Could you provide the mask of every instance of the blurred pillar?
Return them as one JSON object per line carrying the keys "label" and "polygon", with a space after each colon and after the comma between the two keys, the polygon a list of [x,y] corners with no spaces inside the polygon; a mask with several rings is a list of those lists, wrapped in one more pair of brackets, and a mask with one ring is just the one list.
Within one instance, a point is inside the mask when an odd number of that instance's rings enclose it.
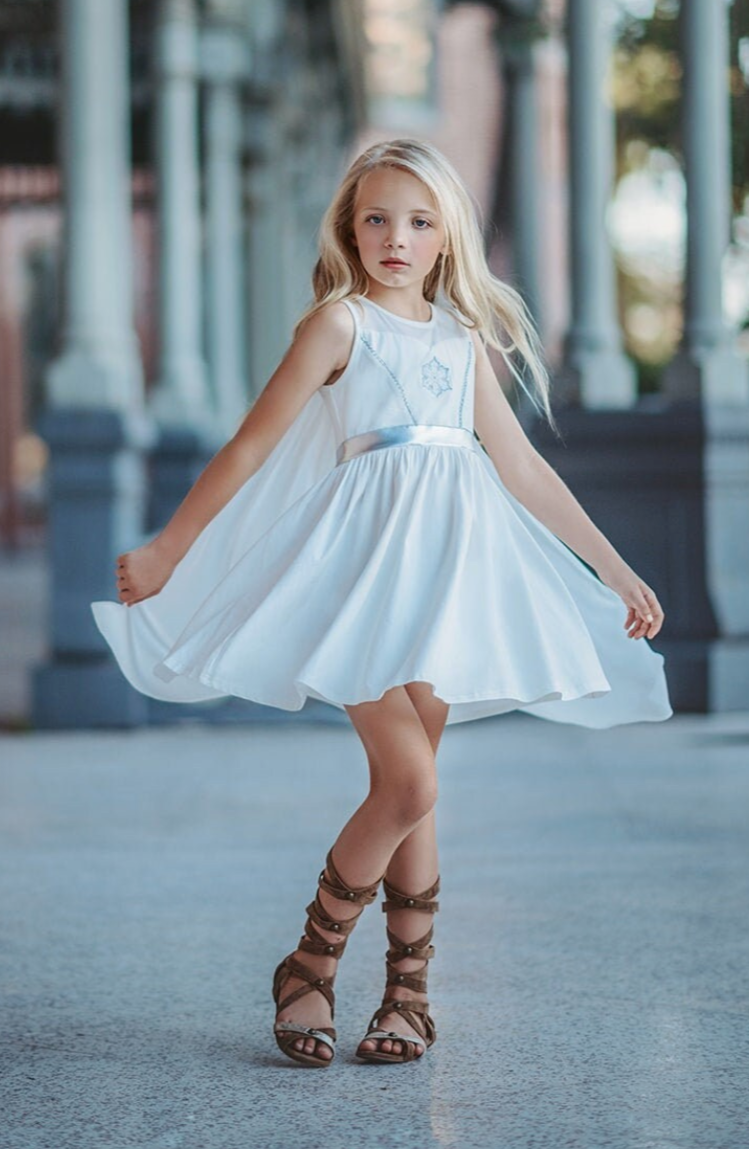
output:
{"label": "blurred pillar", "polygon": [[611,191],[614,150],[614,118],[604,90],[610,42],[608,32],[610,17],[609,5],[598,0],[569,0],[567,18],[569,73],[568,128],[570,152],[570,232],[572,289],[571,293],[572,323],[566,339],[564,377],[560,389],[588,408],[627,407],[636,400],[636,383],[634,366],[623,353],[616,306],[614,262],[604,220]]}
{"label": "blurred pillar", "polygon": [[127,411],[143,405],[142,375],[133,321],[130,219],[129,116],[127,73],[127,11],[125,0],[112,0],[104,5],[96,0],[65,0],[62,7],[64,109],[61,123],[65,189],[65,312],[61,355],[48,372],[49,400],[54,405],[105,406]]}
{"label": "blurred pillar", "polygon": [[210,0],[203,40],[203,60],[205,81],[207,240],[206,263],[208,359],[217,414],[223,432],[232,434],[248,407],[245,350],[245,337],[247,305],[243,272],[243,207],[242,162],[243,128],[242,86],[247,74],[246,45],[241,21],[242,5],[236,0]]}
{"label": "blurred pillar", "polygon": [[251,319],[249,363],[251,397],[256,398],[277,366],[289,339],[288,308],[287,248],[290,234],[294,235],[293,212],[284,212],[289,190],[283,186],[282,169],[283,128],[272,88],[255,82],[251,87],[247,107],[247,154],[246,191],[248,208],[247,259],[248,302]]}
{"label": "blurred pillar", "polygon": [[539,132],[534,46],[538,28],[534,19],[507,15],[500,25],[500,39],[507,90],[507,118],[508,146],[505,151],[509,187],[513,258],[519,288],[535,319],[537,326],[543,330],[539,276],[539,164],[538,160]]}
{"label": "blurred pillar", "polygon": [[202,346],[203,316],[201,273],[201,226],[198,135],[198,27],[194,0],[159,0],[155,46],[157,127],[156,152],[158,179],[160,286],[160,376],[152,397],[152,409],[163,424],[190,426],[210,420],[211,410]]}
{"label": "blurred pillar", "polygon": [[66,307],[61,355],[48,373],[48,407],[38,428],[50,446],[48,539],[51,597],[49,659],[32,673],[32,723],[39,727],[131,725],[143,719],[146,701],[124,679],[94,623],[90,601],[115,597],[115,558],[120,551],[139,543],[145,479],[139,449],[148,443],[151,429],[143,411],[143,390],[133,319],[130,249],[130,195],[127,0],[65,0],[62,5],[63,99],[62,137],[64,173]]}
{"label": "blurred pillar", "polygon": [[543,428],[539,436],[545,453],[621,553],[655,588],[666,610],[666,624],[654,644],[666,657],[666,669],[675,709],[716,712],[745,709],[749,690],[749,395],[746,364],[737,356],[721,315],[721,259],[729,235],[730,187],[727,4],[700,0],[682,0],[680,13],[685,91],[683,105],[688,217],[688,285],[683,346],[666,374],[670,404],[659,397],[643,399],[633,411],[564,411],[559,422],[569,450],[562,451]]}
{"label": "blurred pillar", "polygon": [[195,0],[159,0],[155,41],[156,114],[156,156],[158,183],[160,355],[159,378],[151,397],[151,410],[160,423],[159,442],[152,459],[152,480],[148,524],[153,530],[162,526],[170,517],[215,448],[217,428],[209,393],[203,349],[204,316],[203,312],[198,107],[198,28]]}
{"label": "blurred pillar", "polygon": [[682,129],[687,196],[687,272],[684,333],[681,349],[666,373],[666,391],[677,399],[701,399],[710,404],[747,404],[748,395],[747,365],[735,350],[734,340],[724,321],[722,305],[722,262],[729,239],[731,210],[728,63],[728,8],[723,2],[707,3],[702,0],[682,0],[680,17],[683,64]]}
{"label": "blurred pillar", "polygon": [[731,203],[728,8],[724,3],[705,4],[703,0],[682,0],[680,12],[684,83],[682,110],[688,221],[685,323],[682,346],[666,374],[666,389],[673,398],[691,401],[701,408],[704,430],[704,494],[707,525],[705,543],[709,587],[719,633],[709,650],[707,687],[712,710],[745,707],[749,684],[749,480],[749,367],[736,350],[734,338],[722,316],[722,261],[730,236]]}

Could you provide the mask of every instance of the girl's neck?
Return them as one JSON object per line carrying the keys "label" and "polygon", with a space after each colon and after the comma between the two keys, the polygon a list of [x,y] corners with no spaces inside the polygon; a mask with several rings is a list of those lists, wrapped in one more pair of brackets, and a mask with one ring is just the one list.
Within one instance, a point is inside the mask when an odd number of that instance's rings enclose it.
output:
{"label": "girl's neck", "polygon": [[404,319],[417,322],[429,322],[433,313],[432,307],[425,298],[418,285],[415,291],[408,292],[404,290],[394,291],[389,291],[378,285],[370,285],[365,297],[381,307]]}

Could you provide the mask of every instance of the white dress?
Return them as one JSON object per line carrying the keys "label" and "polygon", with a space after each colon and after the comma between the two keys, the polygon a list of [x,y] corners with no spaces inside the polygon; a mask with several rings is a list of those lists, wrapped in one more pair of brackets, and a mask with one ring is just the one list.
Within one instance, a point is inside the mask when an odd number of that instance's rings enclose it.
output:
{"label": "white dress", "polygon": [[434,305],[429,322],[406,320],[365,299],[347,302],[357,330],[348,366],[335,383],[317,390],[263,465],[205,527],[160,593],[131,607],[113,601],[91,603],[95,619],[132,686],[164,701],[193,702],[233,695],[286,710],[299,710],[309,696],[338,706],[379,699],[391,686],[425,680],[450,707],[447,722],[454,723],[519,709],[547,719],[595,727],[668,718],[671,712],[661,656],[622,629],[627,610],[620,599],[508,492],[473,432],[475,360],[471,336],[449,308]]}

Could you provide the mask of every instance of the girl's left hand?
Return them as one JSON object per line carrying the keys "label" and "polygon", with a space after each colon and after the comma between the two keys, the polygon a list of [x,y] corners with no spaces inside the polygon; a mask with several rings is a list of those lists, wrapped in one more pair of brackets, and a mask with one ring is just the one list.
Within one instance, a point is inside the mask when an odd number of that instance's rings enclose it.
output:
{"label": "girl's left hand", "polygon": [[131,606],[158,593],[169,579],[176,564],[173,558],[160,544],[159,535],[155,539],[131,551],[118,555],[116,567],[116,579],[118,586],[118,595],[120,602],[127,606]]}
{"label": "girl's left hand", "polygon": [[655,593],[625,562],[612,573],[599,574],[603,582],[618,594],[629,610],[623,627],[629,632],[628,636],[635,639],[644,638],[652,639],[660,632],[664,619],[664,613]]}

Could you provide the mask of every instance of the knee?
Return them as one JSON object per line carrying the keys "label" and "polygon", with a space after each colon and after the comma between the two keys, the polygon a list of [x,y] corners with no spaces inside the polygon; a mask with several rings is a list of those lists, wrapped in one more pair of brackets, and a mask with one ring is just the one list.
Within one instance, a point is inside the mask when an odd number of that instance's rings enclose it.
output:
{"label": "knee", "polygon": [[375,797],[381,802],[387,805],[389,816],[400,825],[406,828],[412,828],[431,812],[437,802],[437,783],[435,774],[431,771],[402,775],[390,780],[390,785],[377,787],[374,792]]}

